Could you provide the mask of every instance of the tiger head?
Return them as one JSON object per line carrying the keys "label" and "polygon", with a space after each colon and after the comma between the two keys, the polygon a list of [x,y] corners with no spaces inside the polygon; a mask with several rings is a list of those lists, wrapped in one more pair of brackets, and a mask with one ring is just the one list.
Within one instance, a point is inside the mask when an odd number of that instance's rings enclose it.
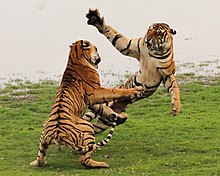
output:
{"label": "tiger head", "polygon": [[151,55],[163,55],[167,53],[172,50],[173,40],[172,35],[176,35],[176,31],[170,28],[167,24],[163,23],[156,23],[150,26],[144,39],[144,41],[147,45],[148,50]]}
{"label": "tiger head", "polygon": [[101,59],[97,51],[97,49],[91,42],[84,40],[78,40],[70,46],[70,55],[68,63],[74,63],[72,64],[79,62],[85,62],[82,64],[89,64],[93,66],[96,70],[98,67],[99,62],[100,64]]}

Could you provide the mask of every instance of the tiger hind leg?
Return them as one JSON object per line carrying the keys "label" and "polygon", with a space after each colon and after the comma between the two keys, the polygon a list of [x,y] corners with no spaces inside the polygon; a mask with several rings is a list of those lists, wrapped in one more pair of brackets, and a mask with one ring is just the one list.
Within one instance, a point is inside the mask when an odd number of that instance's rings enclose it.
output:
{"label": "tiger hind leg", "polygon": [[[127,120],[128,116],[127,114],[121,111],[122,107],[119,108],[117,107],[113,109],[112,107],[112,109],[106,105],[102,104],[103,105],[97,105],[92,107],[91,111],[89,111],[89,114],[91,117],[92,113],[96,115],[95,116],[98,114],[99,115],[97,120],[96,121],[93,125],[94,130],[95,134],[96,134],[100,133],[104,131],[108,128],[113,125],[113,122],[116,122],[117,125],[119,125],[123,123]],[[123,104],[123,102],[119,103],[122,104]],[[87,115],[86,113],[85,117]],[[117,104],[116,102],[115,104]]]}
{"label": "tiger hind leg", "polygon": [[37,159],[30,163],[30,165],[39,167],[43,167],[46,163],[45,159],[46,155],[46,150],[48,149],[48,145],[49,146],[43,138],[41,138],[40,141],[39,145],[39,149]]}
{"label": "tiger hind leg", "polygon": [[74,150],[80,151],[81,155],[79,160],[83,166],[90,168],[107,168],[110,166],[107,163],[103,162],[94,161],[91,157],[91,154],[100,147],[95,144],[91,145],[88,145],[85,141],[83,145],[84,146],[77,146],[73,143],[72,142],[68,137],[64,137],[61,143],[67,146],[68,147],[72,148]]}
{"label": "tiger hind leg", "polygon": [[[77,145],[73,142],[72,137],[68,136],[67,136],[64,134],[60,134],[59,137],[60,141],[59,142],[64,145],[68,147],[73,150],[79,151],[81,155],[79,161],[80,159],[81,164],[85,166],[85,167],[92,168],[106,168],[110,166],[107,163],[103,162],[98,162],[91,159],[91,154],[95,151],[100,148],[100,146],[95,144],[90,144],[95,142],[95,139],[91,139],[94,137],[92,136],[86,136],[90,139],[89,140],[81,139],[84,141],[83,144],[84,145]],[[82,133],[82,136],[87,135]],[[92,128],[91,130],[93,130]]]}
{"label": "tiger hind leg", "polygon": [[[110,102],[108,105],[100,104],[93,105],[89,107],[90,111],[85,114],[82,118],[87,121],[90,121],[96,118],[97,115],[101,116],[99,117],[93,126],[94,130],[96,134],[104,131],[109,127],[113,125],[113,122],[116,122],[117,125],[124,123],[127,120],[128,116],[126,113],[122,112],[121,113],[121,109],[124,109],[124,107],[122,107],[123,102],[120,102],[120,108],[119,106],[115,106],[112,110],[109,106],[114,102]],[[125,107],[127,105],[126,103]],[[117,104],[116,102],[115,104]]]}
{"label": "tiger hind leg", "polygon": [[116,126],[116,122],[115,121],[112,125],[112,127],[105,139],[92,146],[92,150],[88,151],[84,153],[81,153],[80,160],[80,161],[82,164],[83,165],[90,168],[107,168],[110,166],[107,163],[103,162],[99,162],[92,160],[90,156],[92,153],[92,152],[101,147],[104,146],[109,143],[110,139],[111,139],[114,132]]}

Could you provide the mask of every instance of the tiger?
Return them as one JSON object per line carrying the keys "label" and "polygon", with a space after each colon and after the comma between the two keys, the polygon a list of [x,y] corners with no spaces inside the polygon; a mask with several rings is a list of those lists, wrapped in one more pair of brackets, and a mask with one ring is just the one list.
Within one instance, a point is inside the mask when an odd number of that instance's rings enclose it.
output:
{"label": "tiger", "polygon": [[[118,99],[126,100],[138,95],[142,87],[138,87],[131,89],[105,88],[101,87],[99,76],[97,69],[101,59],[96,47],[90,42],[86,40],[78,40],[70,46],[70,51],[67,65],[65,70],[59,87],[56,93],[55,101],[51,112],[48,119],[45,121],[43,130],[40,137],[39,148],[37,159],[30,163],[30,165],[41,167],[46,164],[45,158],[48,147],[52,144],[60,144],[69,147],[70,149],[78,151],[80,155],[79,161],[85,166],[91,168],[106,168],[110,166],[104,162],[97,162],[91,158],[91,154],[102,146],[106,145],[109,141],[113,133],[115,127],[115,123],[113,123],[112,128],[106,138],[102,141],[98,143],[95,143],[95,135],[93,127],[91,123],[81,118],[82,117],[87,107],[92,109],[92,105],[100,103],[105,103],[109,101],[114,101]],[[105,110],[106,115],[111,116],[112,121],[121,116],[108,107],[103,110]],[[126,116],[124,113],[122,116]]]}
{"label": "tiger", "polygon": [[[129,39],[109,25],[105,21],[104,17],[101,17],[98,9],[93,10],[89,8],[89,11],[86,15],[88,24],[96,27],[100,33],[104,35],[121,54],[132,57],[137,59],[140,64],[140,69],[134,74],[123,84],[118,88],[128,89],[137,86],[143,86],[144,90],[140,97],[135,97],[130,101],[124,101],[118,100],[105,104],[100,105],[93,108],[93,111],[88,112],[83,118],[86,120],[90,121],[94,119],[98,116],[98,118],[93,125],[94,127],[95,133],[100,133],[108,128],[112,123],[108,116],[107,116],[99,109],[103,109],[103,107],[108,106],[116,112],[120,113],[125,111],[129,104],[138,100],[151,96],[158,88],[163,81],[163,83],[167,91],[171,96],[172,113],[175,117],[180,111],[181,107],[180,94],[177,82],[174,76],[175,70],[175,65],[173,47],[173,36],[177,33],[174,29],[170,28],[168,24],[164,23],[154,23],[149,27],[145,36],[139,38]],[[124,123],[128,118],[119,118],[117,121],[117,125]]]}

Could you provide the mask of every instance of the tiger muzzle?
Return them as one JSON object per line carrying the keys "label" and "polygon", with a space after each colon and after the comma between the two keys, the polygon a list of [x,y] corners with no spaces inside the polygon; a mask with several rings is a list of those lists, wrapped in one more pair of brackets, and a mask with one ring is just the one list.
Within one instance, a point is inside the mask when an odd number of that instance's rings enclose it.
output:
{"label": "tiger muzzle", "polygon": [[96,62],[95,60],[95,65],[97,65],[101,62],[101,58],[99,58],[101,57],[97,58]]}

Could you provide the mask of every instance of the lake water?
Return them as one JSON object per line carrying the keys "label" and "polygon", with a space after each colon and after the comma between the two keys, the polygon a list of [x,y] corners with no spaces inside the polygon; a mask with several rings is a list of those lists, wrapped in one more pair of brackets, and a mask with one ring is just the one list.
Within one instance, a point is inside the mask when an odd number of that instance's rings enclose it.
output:
{"label": "lake water", "polygon": [[[180,46],[186,46],[175,50],[176,74],[182,74],[191,73],[197,76],[201,75],[204,76],[215,76],[220,74],[220,52],[216,50],[210,51],[207,49],[205,49],[198,51],[196,46],[200,46],[196,44],[202,42],[198,39],[183,39],[185,45],[177,44]],[[62,77],[63,72],[65,68],[66,61],[62,61],[64,62],[58,69],[56,63],[53,63],[55,68],[53,71],[53,65],[48,68],[43,62],[40,70],[35,70],[34,66],[26,67],[22,70],[22,67],[16,68],[16,64],[16,63],[12,63],[10,67],[6,69],[3,64],[0,67],[4,66],[4,71],[0,71],[0,86],[9,81],[9,80],[20,79],[25,81],[38,82],[42,80],[53,80],[60,81]],[[135,72],[139,69],[139,65],[137,61],[133,59],[125,57],[118,54],[115,56],[107,55],[106,59],[102,57],[103,63],[100,64],[99,71],[100,72],[102,85],[107,86],[112,86],[117,84],[121,81],[125,80],[127,76]],[[115,57],[113,61],[111,57]],[[26,58],[28,63],[28,58]],[[17,64],[18,66],[20,63]]]}
{"label": "lake water", "polygon": [[[189,49],[184,49],[186,50],[182,51],[180,49],[175,52],[176,70],[176,74],[181,74],[192,73],[197,76],[201,75],[202,76],[213,76],[220,75],[220,56],[219,51],[194,51],[194,52]],[[124,63],[116,64],[118,63],[113,63],[108,60],[113,59],[107,57],[104,63],[100,64],[99,71],[100,72],[102,85],[107,86],[112,86],[117,84],[121,81],[125,80],[127,76],[135,72],[139,69],[139,63],[134,59],[127,58],[123,58]],[[28,70],[22,71],[22,68],[18,68],[21,70],[18,72],[13,72],[13,67],[10,67],[9,71],[0,72],[0,87],[5,83],[10,80],[19,79],[26,81],[38,82],[42,80],[53,80],[60,81],[62,77],[63,70],[65,69],[65,65],[57,69],[53,70],[52,68],[48,69],[48,66],[45,66],[43,62],[41,70],[35,70],[30,67]],[[186,41],[190,44],[189,46],[193,47],[198,41],[192,41]],[[5,66],[4,65],[0,65],[0,69]],[[118,60],[122,59],[122,55],[121,58],[114,58]],[[184,52],[188,50],[189,52]],[[13,66],[16,67],[16,64]]]}

